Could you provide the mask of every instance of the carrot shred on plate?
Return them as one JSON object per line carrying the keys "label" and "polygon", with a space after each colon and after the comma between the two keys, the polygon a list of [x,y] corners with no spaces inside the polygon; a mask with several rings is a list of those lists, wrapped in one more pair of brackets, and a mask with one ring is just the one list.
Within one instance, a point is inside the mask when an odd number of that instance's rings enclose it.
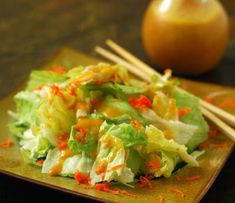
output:
{"label": "carrot shred on plate", "polygon": [[182,198],[186,197],[185,196],[185,193],[183,191],[176,188],[171,188],[170,191],[176,193]]}
{"label": "carrot shred on plate", "polygon": [[80,183],[84,184],[88,184],[90,180],[89,174],[85,173],[81,173],[80,171],[77,171],[74,176],[75,180],[79,183],[77,184],[82,184]]}
{"label": "carrot shred on plate", "polygon": [[8,139],[4,140],[4,141],[0,143],[0,147],[3,148],[9,148],[13,143],[14,142],[10,139]]}
{"label": "carrot shred on plate", "polygon": [[148,186],[151,190],[153,187],[151,181],[151,177],[148,177],[140,176],[139,180],[139,184],[141,188],[145,188],[143,187]]}
{"label": "carrot shred on plate", "polygon": [[40,159],[38,160],[37,161],[37,165],[38,163],[41,167],[43,165],[44,161],[44,159]]}
{"label": "carrot shred on plate", "polygon": [[159,203],[164,203],[164,197],[161,195],[159,195]]}
{"label": "carrot shred on plate", "polygon": [[216,148],[226,148],[227,146],[227,144],[222,144],[224,143],[221,144],[211,143],[212,146]]}
{"label": "carrot shred on plate", "polygon": [[213,103],[213,99],[210,97],[204,97],[206,98],[202,99],[208,103],[212,104]]}
{"label": "carrot shred on plate", "polygon": [[180,176],[175,176],[175,180],[177,181],[181,181],[182,180]]}
{"label": "carrot shred on plate", "polygon": [[208,134],[208,138],[215,138],[221,135],[221,132],[219,128],[214,126],[211,126],[210,128],[210,132]]}
{"label": "carrot shred on plate", "polygon": [[227,98],[223,100],[219,105],[220,108],[226,108],[235,109],[235,101],[231,98]]}
{"label": "carrot shred on plate", "polygon": [[207,148],[210,144],[210,142],[209,141],[206,141],[202,142],[199,146],[200,151],[201,150]]}
{"label": "carrot shred on plate", "polygon": [[117,188],[113,189],[117,191],[118,191],[122,194],[130,197],[137,197],[137,195],[130,193],[128,191]]}
{"label": "carrot shred on plate", "polygon": [[199,176],[190,176],[185,178],[186,180],[187,181],[191,181],[198,180],[202,177],[198,175]]}

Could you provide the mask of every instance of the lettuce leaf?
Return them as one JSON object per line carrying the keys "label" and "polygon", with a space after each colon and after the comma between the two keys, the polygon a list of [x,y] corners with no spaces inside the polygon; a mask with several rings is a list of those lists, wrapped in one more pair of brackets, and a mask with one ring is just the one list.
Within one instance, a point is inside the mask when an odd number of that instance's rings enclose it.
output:
{"label": "lettuce leaf", "polygon": [[134,174],[131,170],[130,168],[126,167],[126,154],[123,143],[122,142],[119,138],[109,134],[104,134],[100,139],[99,141],[98,152],[96,159],[92,167],[91,174],[90,172],[91,184],[93,185],[98,182],[105,181],[109,182],[113,180],[120,181],[118,182],[126,183],[133,182],[134,178]]}
{"label": "lettuce leaf", "polygon": [[97,139],[95,135],[94,136],[91,130],[89,130],[87,136],[86,134],[87,139],[87,141],[86,143],[80,142],[77,140],[76,136],[78,132],[76,131],[74,127],[72,127],[69,140],[68,143],[70,149],[75,153],[83,153],[87,156],[91,156],[95,151],[97,146]]}
{"label": "lettuce leaf", "polygon": [[187,144],[187,146],[190,152],[194,150],[194,149],[198,147],[198,145],[207,139],[208,129],[208,125],[198,107],[199,103],[198,104],[199,100],[197,98],[190,94],[185,92],[183,92],[176,90],[174,93],[174,97],[175,97],[178,108],[190,107],[192,111],[188,113],[182,117],[182,122],[186,123],[187,124],[194,125],[198,127],[196,131],[194,133],[192,137]]}
{"label": "lettuce leaf", "polygon": [[[63,161],[63,165],[61,170],[59,174],[60,175],[64,176],[73,177],[76,172],[78,171],[82,173],[90,173],[94,160],[89,157],[88,157],[83,154],[76,154],[68,157]],[[60,152],[57,148],[53,148],[55,149],[49,151],[47,156],[43,164],[42,171],[42,173],[48,173],[53,166],[55,166],[58,161],[58,160],[61,155],[61,150]]]}
{"label": "lettuce leaf", "polygon": [[141,126],[141,129],[138,131],[133,125],[125,123],[121,123],[123,124],[115,125],[114,124],[107,126],[102,126],[102,128],[108,129],[107,132],[103,132],[106,134],[109,134],[113,136],[117,137],[122,140],[124,147],[127,148],[137,145],[146,145],[146,139],[144,134],[145,132],[145,128]]}
{"label": "lettuce leaf", "polygon": [[34,125],[38,122],[38,118],[36,113],[42,101],[39,95],[33,93],[28,91],[22,91],[15,95],[14,100],[15,98],[16,106],[16,113],[18,120],[19,123],[25,123],[25,125],[29,124]]}
{"label": "lettuce leaf", "polygon": [[52,147],[47,139],[46,139],[41,136],[35,136],[32,131],[33,130],[29,129],[23,132],[22,138],[19,143],[21,152],[22,152],[24,160],[27,162],[35,164],[38,159],[45,158],[48,152]]}
{"label": "lettuce leaf", "polygon": [[35,89],[35,88],[40,86],[49,85],[57,83],[61,83],[67,80],[69,78],[65,75],[62,75],[57,73],[53,71],[43,70],[39,71],[32,71],[30,75],[30,78],[28,82],[26,90],[31,91]]}
{"label": "lettuce leaf", "polygon": [[166,120],[157,115],[153,110],[149,109],[146,110],[141,112],[142,116],[146,119],[152,124],[160,129],[165,131],[166,135],[167,133],[169,134],[168,136],[178,143],[183,145],[187,144],[194,134],[195,132],[198,128],[197,126],[186,124],[180,121],[170,120]]}
{"label": "lettuce leaf", "polygon": [[169,140],[165,138],[163,132],[157,128],[152,125],[150,125],[146,127],[146,128],[147,144],[146,149],[147,153],[155,152],[159,150],[163,151],[168,152],[174,153],[180,156],[182,160],[189,164],[193,166],[198,166],[198,164],[196,160],[191,156],[188,154],[187,149],[188,148],[183,145],[181,145],[172,140],[173,139]]}

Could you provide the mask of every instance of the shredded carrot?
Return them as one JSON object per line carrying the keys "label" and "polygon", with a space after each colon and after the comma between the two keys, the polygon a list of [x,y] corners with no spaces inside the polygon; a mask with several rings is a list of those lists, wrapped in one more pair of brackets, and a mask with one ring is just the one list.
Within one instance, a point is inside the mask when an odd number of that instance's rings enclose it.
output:
{"label": "shredded carrot", "polygon": [[84,185],[83,188],[86,189],[94,189],[94,186],[90,185]]}
{"label": "shredded carrot", "polygon": [[75,180],[79,183],[77,184],[82,184],[80,183],[84,184],[88,184],[90,180],[89,174],[85,173],[81,173],[78,171],[77,171],[74,176]]}
{"label": "shredded carrot", "polygon": [[204,142],[199,145],[199,149],[202,149],[200,150],[207,148],[210,144],[210,142],[208,141],[206,141]]}
{"label": "shredded carrot", "polygon": [[164,203],[164,197],[161,195],[159,195],[159,203]]}
{"label": "shredded carrot", "polygon": [[100,79],[97,79],[95,82],[96,84],[101,85],[105,82],[104,81]]}
{"label": "shredded carrot", "polygon": [[96,97],[95,99],[91,101],[92,106],[95,106],[99,104],[100,102],[100,101],[99,97]]}
{"label": "shredded carrot", "polygon": [[212,146],[216,148],[226,148],[227,146],[227,144],[219,144],[211,143]]}
{"label": "shredded carrot", "polygon": [[121,194],[131,197],[137,197],[137,195],[133,194],[130,193],[125,190],[122,190],[118,188],[110,189],[110,187],[108,186],[110,186],[108,182],[103,182],[105,183],[98,183],[93,186],[91,185],[86,185],[82,187],[85,189],[95,189],[101,191],[107,192],[113,194],[113,195],[117,195]]}
{"label": "shredded carrot", "polygon": [[151,190],[153,187],[151,182],[151,178],[150,180],[151,177],[148,177],[140,176],[139,180],[139,184],[141,188],[145,188],[143,187],[148,186]]}
{"label": "shredded carrot", "polygon": [[44,159],[40,159],[38,161],[37,159],[37,163],[40,165],[43,165],[44,161]]}
{"label": "shredded carrot", "polygon": [[77,127],[79,126],[75,126],[74,128],[77,132],[78,131],[76,135],[76,137],[77,141],[83,143],[87,143],[87,136],[89,131],[88,130],[88,129]]}
{"label": "shredded carrot", "polygon": [[113,190],[108,188],[104,188],[104,191],[110,193],[114,195],[118,195],[119,193],[119,191]]}
{"label": "shredded carrot", "polygon": [[190,177],[186,177],[186,181],[191,181],[198,180],[202,177],[198,176],[188,176]]}
{"label": "shredded carrot", "polygon": [[58,137],[59,140],[67,140],[70,136],[70,134],[69,133],[65,133],[63,134],[59,134]]}
{"label": "shredded carrot", "polygon": [[58,148],[61,152],[61,150],[65,150],[68,146],[68,145],[67,141],[61,141],[63,142],[59,142],[58,144]]}
{"label": "shredded carrot", "polygon": [[181,120],[183,116],[191,112],[192,110],[192,109],[188,107],[186,107],[178,109],[178,112],[179,120]]}
{"label": "shredded carrot", "polygon": [[137,195],[127,192],[129,191],[118,189],[120,188],[114,188],[114,190],[118,191],[122,194],[130,197],[137,197]]}
{"label": "shredded carrot", "polygon": [[95,189],[102,191],[104,191],[106,187],[107,190],[109,187],[109,183],[107,182],[103,183],[98,183],[95,185]]}
{"label": "shredded carrot", "polygon": [[164,70],[164,74],[172,74],[172,70],[168,68]]}
{"label": "shredded carrot", "polygon": [[69,84],[69,88],[70,92],[71,95],[76,96],[77,92],[76,94],[76,90],[80,85],[80,83],[78,82],[73,82]]}
{"label": "shredded carrot", "polygon": [[60,66],[54,66],[52,69],[53,71],[59,74],[65,74],[65,72],[66,72],[64,68]]}
{"label": "shredded carrot", "polygon": [[42,90],[45,86],[40,85],[40,86],[35,87],[34,90],[37,91],[38,89],[38,91]]}
{"label": "shredded carrot", "polygon": [[134,119],[133,121],[132,119],[132,124],[137,130],[139,133],[141,130],[141,124],[137,121],[139,120]]}
{"label": "shredded carrot", "polygon": [[219,105],[220,108],[226,108],[235,109],[235,101],[231,98],[227,98],[223,100]]}
{"label": "shredded carrot", "polygon": [[181,181],[181,177],[179,176],[175,176],[175,180],[177,181]]}
{"label": "shredded carrot", "polygon": [[49,87],[52,89],[54,95],[58,95],[60,91],[60,89],[57,85],[53,85]]}
{"label": "shredded carrot", "polygon": [[213,103],[213,99],[210,97],[204,97],[206,98],[202,99],[208,103],[212,104]]}
{"label": "shredded carrot", "polygon": [[125,164],[121,164],[117,165],[113,167],[106,171],[109,172],[114,171],[119,169],[122,168],[123,168],[127,165]]}
{"label": "shredded carrot", "polygon": [[147,166],[146,174],[146,178],[147,177],[150,171],[150,168],[155,168],[157,172],[160,172],[160,168],[161,168],[158,158],[158,156],[154,153],[152,154],[151,155],[151,159],[152,157],[153,161],[150,161]]}
{"label": "shredded carrot", "polygon": [[176,188],[171,188],[170,191],[173,192],[177,193],[181,198],[184,198],[185,197],[185,193],[182,191]]}
{"label": "shredded carrot", "polygon": [[212,127],[210,127],[210,132],[208,134],[208,138],[215,138],[221,135],[221,132],[219,128],[214,126]]}
{"label": "shredded carrot", "polygon": [[134,98],[132,97],[128,99],[129,104],[131,104],[134,108],[139,109],[145,109],[146,107],[148,108],[152,108],[152,104],[151,102],[146,96],[142,95],[138,98]]}
{"label": "shredded carrot", "polygon": [[105,161],[101,162],[96,170],[96,174],[99,175],[106,172],[107,166],[107,161],[103,160]]}
{"label": "shredded carrot", "polygon": [[4,141],[0,143],[0,147],[3,148],[9,148],[13,143],[14,142],[10,139],[8,139],[4,140]]}

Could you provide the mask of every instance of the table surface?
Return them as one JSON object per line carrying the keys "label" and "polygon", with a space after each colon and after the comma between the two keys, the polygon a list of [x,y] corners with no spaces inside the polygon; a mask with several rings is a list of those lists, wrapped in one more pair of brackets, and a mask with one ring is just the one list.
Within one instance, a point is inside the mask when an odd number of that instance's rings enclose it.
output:
{"label": "table surface", "polygon": [[[141,22],[146,8],[150,1],[146,0],[139,1],[133,0],[118,1],[114,0],[88,0],[68,0],[64,1],[52,0],[39,0],[35,1],[29,0],[10,0],[1,2],[0,11],[0,37],[1,41],[0,50],[0,100],[7,95],[26,80],[31,70],[38,68],[61,47],[70,47],[88,54],[95,55],[94,50],[94,45],[104,45],[105,38],[110,38],[126,48],[141,59],[153,66],[145,54],[142,43],[140,33]],[[43,201],[51,199],[57,202],[77,202],[83,199],[30,183],[0,174],[0,202],[20,202]],[[229,15],[231,29],[230,42],[223,58],[213,71],[190,79],[194,80],[217,83],[222,85],[235,86],[235,1],[227,0],[221,0]],[[230,157],[220,174],[202,202],[235,202],[235,152]]]}

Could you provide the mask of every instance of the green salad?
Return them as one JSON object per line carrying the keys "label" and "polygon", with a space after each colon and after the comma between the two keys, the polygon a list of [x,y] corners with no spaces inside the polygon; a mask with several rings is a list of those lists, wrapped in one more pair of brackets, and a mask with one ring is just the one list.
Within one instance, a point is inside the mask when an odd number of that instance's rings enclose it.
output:
{"label": "green salad", "polygon": [[125,184],[132,183],[140,177],[170,177],[178,164],[182,162],[194,167],[199,165],[196,159],[201,153],[198,149],[199,144],[207,139],[208,126],[198,107],[198,99],[190,94],[176,89],[173,80],[169,80],[171,74],[168,70],[163,77],[153,76],[151,83],[141,81],[129,76],[127,71],[122,66],[101,63],[85,67],[81,66],[75,67],[66,72],[45,70],[32,72],[25,89],[15,95],[16,111],[10,113],[16,121],[9,125],[11,131],[17,138],[22,156],[26,162],[40,166],[42,173],[46,173],[52,176],[60,176],[73,177],[80,183],[87,183],[93,185],[100,183],[119,182]]}

